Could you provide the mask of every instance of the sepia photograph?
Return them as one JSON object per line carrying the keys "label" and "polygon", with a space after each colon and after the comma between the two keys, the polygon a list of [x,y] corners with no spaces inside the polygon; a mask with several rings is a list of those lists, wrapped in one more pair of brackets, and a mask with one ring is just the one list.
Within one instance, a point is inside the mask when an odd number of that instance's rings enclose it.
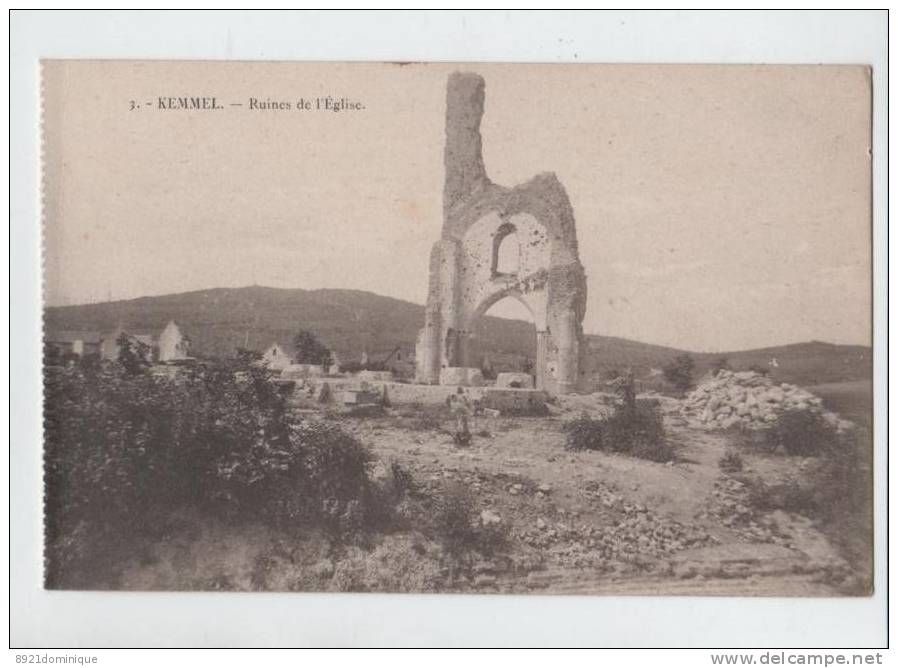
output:
{"label": "sepia photograph", "polygon": [[827,597],[873,593],[871,167],[871,70],[864,66],[582,65],[45,60],[41,65],[44,291],[44,587],[71,590],[327,592]]}

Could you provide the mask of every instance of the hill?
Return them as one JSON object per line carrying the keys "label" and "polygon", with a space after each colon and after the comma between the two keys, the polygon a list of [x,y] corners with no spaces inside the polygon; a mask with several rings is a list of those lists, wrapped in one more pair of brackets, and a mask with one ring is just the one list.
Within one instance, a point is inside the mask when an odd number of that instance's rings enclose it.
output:
{"label": "hill", "polygon": [[679,355],[687,353],[695,360],[694,378],[699,378],[724,357],[733,370],[745,370],[755,367],[767,369],[776,380],[805,386],[826,383],[872,379],[872,349],[864,346],[834,344],[815,341],[741,351],[715,352],[695,352],[648,344],[620,338],[588,335],[594,368],[604,376],[615,376],[615,372],[631,367],[638,377],[647,377]]}
{"label": "hill", "polygon": [[[120,324],[134,332],[160,331],[171,318],[177,321],[193,341],[193,349],[198,355],[221,356],[232,354],[237,345],[261,350],[275,340],[287,346],[298,329],[312,330],[345,361],[357,359],[365,349],[372,360],[384,358],[398,345],[407,358],[413,355],[416,335],[424,320],[424,306],[363,291],[331,289],[307,290],[253,286],[242,288],[220,288],[134,299],[45,309],[46,330],[94,330],[107,333]],[[775,358],[774,377],[801,385],[870,379],[872,353],[870,347],[838,345],[815,341],[753,350],[718,353],[689,353],[696,359],[696,376],[705,372],[719,357],[726,356],[732,368],[743,369],[755,365],[767,368]],[[602,376],[630,367],[644,377],[686,351],[614,337],[591,335],[587,336],[593,366]],[[495,369],[511,368],[535,353],[535,329],[531,323],[485,316],[478,337],[479,350],[488,355]]]}

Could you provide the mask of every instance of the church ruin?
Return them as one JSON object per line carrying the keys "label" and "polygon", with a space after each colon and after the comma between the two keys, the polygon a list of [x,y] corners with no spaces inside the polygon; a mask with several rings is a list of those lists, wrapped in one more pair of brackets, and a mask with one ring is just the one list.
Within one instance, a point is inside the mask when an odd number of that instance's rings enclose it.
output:
{"label": "church ruin", "polygon": [[[452,385],[476,384],[480,371],[472,358],[471,339],[479,320],[491,306],[507,296],[522,302],[532,315],[537,330],[536,359],[534,367],[536,388],[561,395],[576,390],[580,384],[585,348],[582,329],[586,300],[586,276],[579,259],[573,211],[565,190],[553,173],[543,173],[512,189],[492,183],[483,164],[480,124],[484,108],[484,79],[477,74],[456,72],[449,76],[447,91],[443,232],[431,251],[425,325],[418,335],[416,379],[418,383]],[[514,243],[510,268],[501,261],[503,242]]]}

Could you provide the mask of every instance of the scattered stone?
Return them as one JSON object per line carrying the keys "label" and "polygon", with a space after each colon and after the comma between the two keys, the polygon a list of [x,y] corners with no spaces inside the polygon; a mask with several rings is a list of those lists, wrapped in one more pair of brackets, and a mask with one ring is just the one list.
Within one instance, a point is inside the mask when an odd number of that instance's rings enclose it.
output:
{"label": "scattered stone", "polygon": [[329,559],[324,559],[313,565],[312,570],[315,575],[320,578],[325,579],[331,578],[333,576],[335,568],[334,563]]}
{"label": "scattered stone", "polygon": [[491,561],[483,561],[474,563],[473,570],[476,575],[494,573],[497,571],[497,567],[495,563]]}
{"label": "scattered stone", "polygon": [[483,574],[477,576],[474,581],[474,586],[479,588],[480,587],[484,587],[491,586],[495,585],[497,580],[495,576]]}
{"label": "scattered stone", "polygon": [[481,523],[485,526],[502,523],[501,517],[495,512],[489,509],[487,509],[482,511],[480,515]]}

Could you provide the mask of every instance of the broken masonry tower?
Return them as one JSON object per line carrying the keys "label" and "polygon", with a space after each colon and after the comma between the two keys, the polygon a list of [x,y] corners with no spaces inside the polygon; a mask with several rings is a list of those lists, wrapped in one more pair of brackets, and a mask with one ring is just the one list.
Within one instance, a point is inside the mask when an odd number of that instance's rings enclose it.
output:
{"label": "broken masonry tower", "polygon": [[[532,315],[537,331],[535,372],[537,389],[564,395],[577,389],[581,380],[585,347],[582,330],[586,299],[586,276],[579,259],[573,211],[565,190],[553,173],[543,173],[511,189],[490,182],[483,163],[480,124],[484,108],[484,80],[477,74],[456,72],[450,75],[447,88],[445,166],[442,234],[431,251],[425,325],[418,335],[416,380],[420,383],[464,385],[480,373],[473,358],[472,339],[480,319],[493,304],[508,296],[523,302]],[[509,269],[499,263],[501,244],[512,243],[516,265]]]}

